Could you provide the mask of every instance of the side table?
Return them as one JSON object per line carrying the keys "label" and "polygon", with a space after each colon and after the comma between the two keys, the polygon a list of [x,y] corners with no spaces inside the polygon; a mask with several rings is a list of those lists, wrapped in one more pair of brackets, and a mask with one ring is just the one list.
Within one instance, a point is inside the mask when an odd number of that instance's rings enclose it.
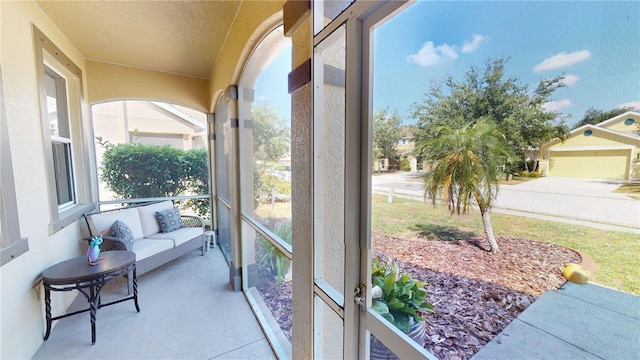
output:
{"label": "side table", "polygon": [[209,250],[211,244],[213,248],[216,248],[216,233],[213,231],[205,231],[203,235],[205,236],[206,242],[206,250]]}
{"label": "side table", "polygon": [[[128,251],[107,251],[99,254],[102,259],[93,266],[89,264],[86,256],[75,257],[52,266],[45,270],[42,275],[45,292],[45,306],[47,327],[44,340],[48,339],[53,321],[88,311],[90,311],[91,321],[92,345],[96,340],[96,312],[99,308],[130,300],[134,301],[136,311],[140,311],[137,295],[137,284],[135,264],[135,253]],[[51,312],[51,291],[70,291],[77,290],[87,298],[89,304],[89,308],[63,315],[52,317]],[[126,275],[132,276],[133,284],[133,295],[103,305],[100,300],[100,290],[108,282]]]}

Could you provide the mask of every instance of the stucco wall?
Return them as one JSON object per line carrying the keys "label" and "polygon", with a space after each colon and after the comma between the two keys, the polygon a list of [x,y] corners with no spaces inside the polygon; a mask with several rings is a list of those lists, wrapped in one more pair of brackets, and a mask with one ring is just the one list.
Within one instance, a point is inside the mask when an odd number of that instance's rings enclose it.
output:
{"label": "stucco wall", "polygon": [[[50,216],[47,201],[49,197],[47,184],[37,83],[35,56],[32,29],[32,22],[50,39],[77,65],[83,70],[83,83],[86,83],[85,64],[80,55],[32,3],[27,1],[13,2],[1,1],[0,5],[1,21],[1,58],[5,109],[12,156],[17,207],[21,236],[29,238],[29,251],[0,268],[1,316],[1,342],[0,359],[30,358],[42,343],[45,326],[44,320],[43,291],[39,276],[46,267],[82,253],[79,223],[74,223],[52,235],[49,235]],[[74,293],[56,293],[52,298],[53,313],[62,313],[75,297]],[[83,114],[88,114],[88,107],[83,104]]]}
{"label": "stucco wall", "polygon": [[211,72],[209,88],[210,100],[210,111],[212,112],[218,100],[229,84],[237,85],[248,58],[255,47],[273,28],[282,23],[282,8],[284,1],[279,0],[275,1],[244,1],[239,11],[227,40]]}
{"label": "stucco wall", "polygon": [[209,102],[208,80],[158,72],[92,61],[87,61],[87,68],[89,103],[96,103],[114,100],[133,99],[161,100],[194,108],[203,112],[208,112]]}

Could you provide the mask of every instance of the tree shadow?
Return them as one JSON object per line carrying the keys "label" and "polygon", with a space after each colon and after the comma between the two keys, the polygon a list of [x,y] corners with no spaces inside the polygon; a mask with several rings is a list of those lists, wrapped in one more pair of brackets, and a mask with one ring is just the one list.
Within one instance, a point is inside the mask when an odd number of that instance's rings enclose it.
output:
{"label": "tree shadow", "polygon": [[455,227],[433,224],[419,224],[421,225],[416,225],[410,230],[418,231],[418,237],[429,240],[454,241],[465,241],[476,236],[475,232],[463,231]]}

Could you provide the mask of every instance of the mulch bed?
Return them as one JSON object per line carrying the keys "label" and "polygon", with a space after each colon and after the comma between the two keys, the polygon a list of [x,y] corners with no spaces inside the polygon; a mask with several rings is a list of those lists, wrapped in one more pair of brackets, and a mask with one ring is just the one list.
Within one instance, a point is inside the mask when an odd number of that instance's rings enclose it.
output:
{"label": "mulch bed", "polygon": [[[397,261],[402,271],[409,272],[416,278],[427,283],[428,299],[434,306],[436,312],[427,316],[427,336],[425,340],[425,348],[440,359],[469,359],[502,330],[544,292],[557,289],[565,283],[560,270],[567,262],[580,263],[582,259],[576,252],[557,245],[525,239],[510,237],[497,237],[500,253],[490,254],[487,240],[481,237],[460,241],[446,241],[397,238],[378,233],[372,233],[372,253],[384,260],[392,258]],[[258,289],[287,338],[291,340],[291,285],[289,281],[278,286],[274,281],[262,281]]]}

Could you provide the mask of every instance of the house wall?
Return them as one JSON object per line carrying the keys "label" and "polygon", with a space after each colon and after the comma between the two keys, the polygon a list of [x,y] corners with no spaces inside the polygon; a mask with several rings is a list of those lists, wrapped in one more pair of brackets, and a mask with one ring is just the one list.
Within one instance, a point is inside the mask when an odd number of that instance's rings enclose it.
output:
{"label": "house wall", "polygon": [[[640,128],[638,126],[640,123],[640,114],[629,114],[628,116],[624,116],[623,119],[605,127],[608,129],[624,133],[636,133],[640,132]],[[625,124],[625,120],[631,118],[635,120],[635,124],[627,125]]]}
{"label": "house wall", "polygon": [[[49,234],[50,215],[49,205],[43,202],[49,199],[43,144],[43,134],[39,103],[39,92],[37,80],[32,24],[36,26],[51,40],[77,65],[83,70],[83,83],[86,84],[85,62],[77,51],[31,1],[1,2],[0,3],[1,28],[0,35],[4,101],[13,166],[16,200],[21,236],[28,238],[30,250],[0,268],[1,320],[0,359],[30,358],[42,343],[45,330],[43,292],[40,277],[43,270],[55,263],[82,254],[81,233],[78,221],[53,234]],[[61,314],[75,298],[75,293],[55,293],[52,297],[52,310],[54,314]],[[88,120],[88,106],[84,102],[82,112]],[[87,94],[85,86],[83,95],[86,100]]]}
{"label": "house wall", "polygon": [[621,137],[621,136],[606,132],[596,129],[592,129],[593,133],[589,136],[585,136],[582,131],[574,136],[569,138],[564,141],[553,145],[552,148],[561,148],[581,146],[619,146],[624,145],[637,146],[637,140]]}

